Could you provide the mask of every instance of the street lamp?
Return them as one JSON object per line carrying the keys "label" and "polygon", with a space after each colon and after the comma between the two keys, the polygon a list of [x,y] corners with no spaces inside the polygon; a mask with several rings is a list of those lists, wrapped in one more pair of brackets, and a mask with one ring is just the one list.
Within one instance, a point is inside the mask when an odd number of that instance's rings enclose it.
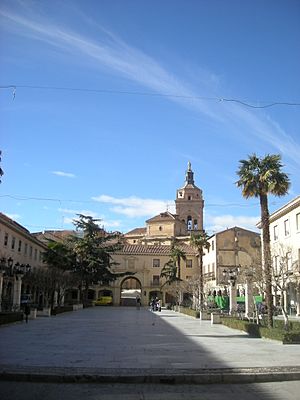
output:
{"label": "street lamp", "polygon": [[225,280],[227,277],[228,282],[231,286],[235,286],[236,280],[237,282],[237,278],[239,271],[239,267],[233,267],[235,268],[224,269],[223,272],[223,276]]}
{"label": "street lamp", "polygon": [[223,270],[223,274],[224,280],[228,279],[227,280],[229,284],[229,312],[231,315],[235,311],[237,307],[236,298],[236,293],[235,286],[237,279],[240,268],[239,270],[239,267],[232,267],[226,268]]}
{"label": "street lamp", "polygon": [[12,274],[13,260],[10,256],[7,261],[8,266],[10,274],[11,276]]}

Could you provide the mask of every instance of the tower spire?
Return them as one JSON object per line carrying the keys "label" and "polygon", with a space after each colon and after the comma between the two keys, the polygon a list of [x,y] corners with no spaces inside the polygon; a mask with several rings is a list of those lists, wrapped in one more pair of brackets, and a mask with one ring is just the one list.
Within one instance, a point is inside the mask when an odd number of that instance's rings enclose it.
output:
{"label": "tower spire", "polygon": [[194,176],[193,176],[194,174],[191,168],[191,163],[189,160],[188,165],[188,167],[186,173],[186,184],[193,184],[194,186]]}

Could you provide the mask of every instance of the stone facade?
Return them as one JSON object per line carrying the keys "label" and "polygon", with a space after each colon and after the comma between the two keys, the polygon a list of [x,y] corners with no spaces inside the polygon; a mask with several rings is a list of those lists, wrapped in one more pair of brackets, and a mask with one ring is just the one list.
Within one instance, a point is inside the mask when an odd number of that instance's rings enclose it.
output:
{"label": "stone facade", "polygon": [[0,212],[0,260],[1,264],[0,279],[0,305],[2,310],[8,310],[12,309],[17,310],[20,308],[21,294],[26,293],[26,289],[22,283],[22,278],[29,269],[33,270],[43,267],[42,255],[47,246],[41,242],[25,228],[5,215]]}
{"label": "stone facade", "polygon": [[255,232],[238,227],[233,227],[217,233],[209,238],[210,248],[205,254],[203,258],[203,265],[204,279],[207,290],[214,290],[223,289],[229,284],[224,276],[224,271],[233,270],[237,270],[237,287],[244,286],[244,279],[245,275],[242,271],[250,270],[255,263],[260,263],[260,257],[261,247],[260,234]]}
{"label": "stone facade", "polygon": [[[164,304],[170,302],[171,294],[168,295],[168,285],[161,287],[164,282],[160,277],[161,271],[165,264],[169,261],[170,257],[171,245],[132,245],[128,244],[113,255],[113,259],[117,264],[114,268],[114,272],[121,272],[130,271],[135,273],[133,277],[119,278],[108,287],[94,288],[98,294],[105,289],[112,291],[115,306],[121,304],[121,291],[126,285],[126,281],[135,280],[138,282],[136,289],[140,289],[142,305],[147,305],[153,296],[161,299]],[[198,265],[197,252],[191,247],[187,245],[179,245],[186,255],[186,261],[181,261],[181,275],[182,279],[187,280],[199,273]]]}

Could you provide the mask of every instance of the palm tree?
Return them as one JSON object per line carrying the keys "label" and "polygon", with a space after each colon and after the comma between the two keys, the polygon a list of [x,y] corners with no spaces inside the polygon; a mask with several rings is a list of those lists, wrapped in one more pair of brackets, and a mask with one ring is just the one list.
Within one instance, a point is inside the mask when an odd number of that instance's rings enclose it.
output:
{"label": "palm tree", "polygon": [[[174,283],[178,284],[181,280],[182,282],[181,275],[181,259],[186,261],[186,255],[183,249],[177,246],[173,240],[171,247],[170,256],[170,260],[165,264],[161,272],[160,276],[165,278],[166,282],[162,286],[163,288],[166,284],[170,285]],[[181,302],[181,291],[179,285],[176,285],[178,295],[179,305]]]}
{"label": "palm tree", "polygon": [[281,160],[281,156],[277,154],[269,154],[262,158],[257,157],[256,154],[251,154],[248,160],[240,160],[240,165],[237,174],[240,178],[236,183],[237,186],[242,188],[242,195],[247,199],[251,197],[259,198],[260,202],[262,235],[263,241],[263,266],[266,289],[266,301],[268,312],[268,326],[273,327],[273,313],[272,290],[272,273],[270,242],[268,198],[269,193],[276,196],[283,196],[287,194],[290,184],[289,176],[280,170],[283,166]]}
{"label": "palm tree", "polygon": [[171,259],[173,262],[177,267],[177,276],[180,281],[181,279],[181,258],[184,262],[186,259],[186,255],[184,251],[185,250],[183,250],[175,244],[175,241],[173,241],[171,247],[171,254],[170,252]]}
{"label": "palm tree", "polygon": [[161,271],[160,276],[160,277],[164,277],[166,280],[164,284],[160,287],[163,288],[166,284],[170,285],[175,282],[181,281],[182,280],[177,277],[177,267],[173,260],[171,258],[164,266]]}
{"label": "palm tree", "polygon": [[208,240],[209,238],[208,234],[203,230],[203,231],[197,234],[191,234],[190,241],[191,246],[192,246],[197,249],[199,258],[199,301],[200,309],[202,309],[203,305],[204,286],[203,277],[203,263],[204,249],[209,250],[210,246],[210,244]]}

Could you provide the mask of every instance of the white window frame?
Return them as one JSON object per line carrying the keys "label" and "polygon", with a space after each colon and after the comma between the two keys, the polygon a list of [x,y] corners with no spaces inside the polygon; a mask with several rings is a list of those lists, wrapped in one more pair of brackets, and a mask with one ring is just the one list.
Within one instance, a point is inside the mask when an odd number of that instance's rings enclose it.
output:
{"label": "white window frame", "polygon": [[152,267],[155,268],[160,268],[160,259],[158,258],[153,258],[152,261]]}
{"label": "white window frame", "polygon": [[287,220],[284,220],[284,231],[285,237],[290,236],[290,226],[289,219],[285,219]]}

